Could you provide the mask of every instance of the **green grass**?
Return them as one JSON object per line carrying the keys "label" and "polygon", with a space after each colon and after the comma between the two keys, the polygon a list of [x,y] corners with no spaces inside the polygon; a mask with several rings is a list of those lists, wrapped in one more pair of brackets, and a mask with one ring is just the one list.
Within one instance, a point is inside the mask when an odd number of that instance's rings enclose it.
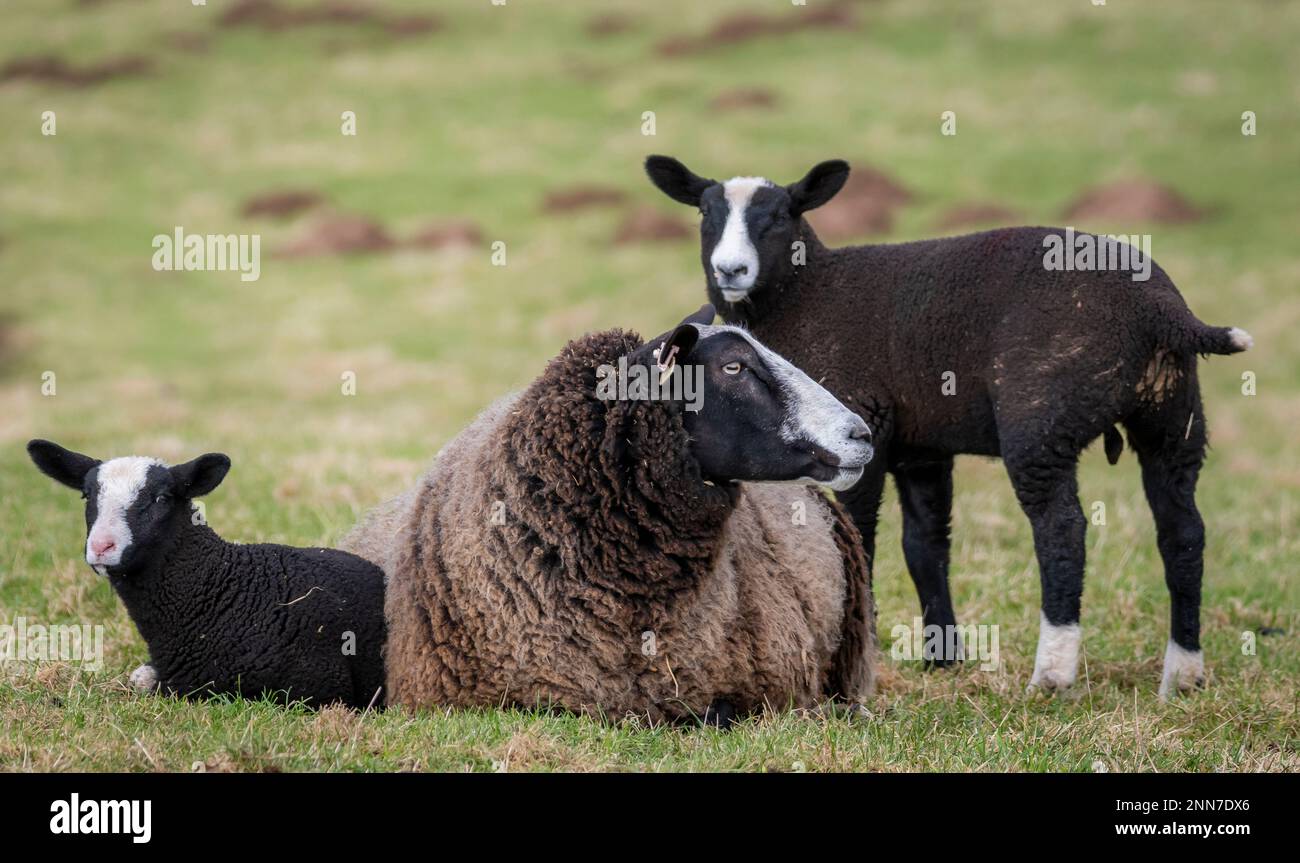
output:
{"label": "green grass", "polygon": [[[445,30],[393,42],[376,29],[319,28],[273,34],[212,26],[224,6],[143,0],[88,5],[27,1],[5,4],[0,59],[51,51],[83,62],[132,52],[154,57],[155,74],[81,90],[9,81],[0,93],[0,620],[104,624],[105,664],[96,672],[68,664],[0,665],[0,769],[21,770],[494,770],[1092,770],[1297,770],[1299,738],[1300,376],[1299,119],[1295,99],[1300,3],[1091,4],[1085,0],[972,4],[954,0],[862,3],[857,31],[808,31],[666,60],[652,46],[679,32],[701,33],[725,10],[789,13],[781,0],[735,2],[437,4]],[[657,333],[703,301],[695,244],[612,246],[612,213],[541,214],[545,192],[578,182],[616,185],[639,202],[689,217],[648,186],[638,163],[650,151],[677,154],[702,173],[763,173],[785,182],[832,155],[885,169],[917,192],[889,239],[933,236],[938,213],[953,203],[991,199],[1049,225],[1084,187],[1140,175],[1170,184],[1213,215],[1183,226],[1087,225],[1088,229],[1153,232],[1153,251],[1202,320],[1250,329],[1255,351],[1201,364],[1213,446],[1198,493],[1208,529],[1204,620],[1209,689],[1167,705],[1155,699],[1169,603],[1132,453],[1110,468],[1097,447],[1085,454],[1080,480],[1085,513],[1105,502],[1106,525],[1090,525],[1084,615],[1086,670],[1072,698],[1026,697],[1038,626],[1038,583],[1029,531],[997,461],[959,459],[951,580],[960,619],[1000,627],[1003,670],[931,674],[887,657],[870,720],[775,714],[724,733],[514,712],[315,714],[246,702],[191,704],[131,694],[124,679],[146,650],[109,588],[83,565],[80,500],[37,474],[22,451],[28,437],[43,436],[103,456],[143,452],[175,461],[215,449],[233,456],[232,476],[208,501],[208,520],[231,540],[334,543],[365,509],[411,482],[427,459],[491,400],[528,382],[569,337],[615,325]],[[440,217],[470,218],[508,247],[508,267],[492,266],[487,248],[296,260],[269,255],[310,222],[244,219],[238,209],[248,195],[290,185],[323,191],[336,209],[380,218],[399,236]],[[177,225],[194,232],[261,232],[262,279],[247,284],[231,273],[154,273],[150,238]],[[882,642],[917,609],[900,551],[896,501],[884,502],[876,580]],[[780,97],[777,109],[715,114],[710,99],[735,86],[765,86]],[[588,18],[623,8],[636,27],[599,41],[584,33]],[[212,32],[206,52],[169,48],[167,32]],[[1241,633],[1282,628],[1245,655]],[[958,112],[958,136],[939,135],[942,111]],[[359,135],[338,134],[343,110],[357,112]],[[43,110],[57,111],[58,136],[39,134]],[[1259,135],[1240,135],[1242,111],[1257,112]],[[342,372],[357,373],[358,395],[340,395]],[[640,135],[645,110],[656,111],[657,136]],[[57,396],[41,395],[42,372],[57,374]],[[1245,370],[1257,375],[1258,396],[1241,394]]]}

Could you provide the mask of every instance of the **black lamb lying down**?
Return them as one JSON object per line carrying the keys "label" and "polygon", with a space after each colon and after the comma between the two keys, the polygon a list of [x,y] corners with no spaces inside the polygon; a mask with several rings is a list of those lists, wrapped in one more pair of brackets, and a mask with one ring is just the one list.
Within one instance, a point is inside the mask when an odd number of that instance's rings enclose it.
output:
{"label": "black lamb lying down", "polygon": [[[1197,377],[1197,355],[1239,353],[1252,345],[1241,329],[1206,325],[1192,314],[1169,277],[1144,254],[1143,267],[1114,266],[1132,258],[1118,245],[1052,228],[1024,227],[918,242],[833,249],[822,245],[803,214],[829,201],[846,182],[850,166],[838,160],[819,163],[801,181],[783,186],[760,177],[737,177],[721,182],[698,176],[672,157],[651,156],[645,166],[652,182],[670,197],[701,210],[701,251],[708,295],[728,323],[748,325],[757,337],[806,371],[870,423],[878,453],[855,488],[843,495],[871,558],[885,472],[893,474],[901,503],[905,560],[919,595],[926,625],[956,626],[948,582],[953,457],[961,453],[1001,457],[1032,530],[1043,584],[1040,638],[1031,685],[1056,690],[1073,684],[1078,666],[1086,523],[1077,495],[1077,457],[1099,435],[1113,464],[1122,452],[1121,425],[1138,457],[1171,598],[1171,628],[1160,691],[1162,697],[1204,682],[1199,620],[1205,535],[1194,494],[1207,443],[1206,424]],[[1064,256],[1081,248],[1079,261],[1093,245],[1111,264],[1063,269]]]}
{"label": "black lamb lying down", "polygon": [[41,472],[82,493],[86,503],[86,561],[108,579],[148,646],[151,661],[130,675],[136,689],[188,696],[223,694],[261,695],[318,706],[339,702],[358,708],[383,704],[384,583],[382,570],[361,558],[338,550],[265,544],[243,545],[223,541],[200,517],[190,501],[217,488],[231,465],[227,455],[209,454],[172,468],[153,458],[123,457],[102,462],[43,440],[30,441],[27,452]]}

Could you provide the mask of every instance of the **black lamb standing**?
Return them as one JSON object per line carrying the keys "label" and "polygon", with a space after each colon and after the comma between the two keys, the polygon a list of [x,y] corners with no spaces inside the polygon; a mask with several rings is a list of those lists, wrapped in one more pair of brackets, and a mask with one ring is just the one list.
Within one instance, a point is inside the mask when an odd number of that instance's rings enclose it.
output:
{"label": "black lamb standing", "polygon": [[[928,625],[955,626],[948,581],[953,456],[961,453],[1001,457],[1032,529],[1042,582],[1040,637],[1031,685],[1051,690],[1070,686],[1076,677],[1087,524],[1077,497],[1077,464],[1080,452],[1101,435],[1112,464],[1122,451],[1121,424],[1138,456],[1171,598],[1171,635],[1165,654],[1161,696],[1203,684],[1204,669],[1199,638],[1204,532],[1194,493],[1208,438],[1197,377],[1197,355],[1235,353],[1251,347],[1251,337],[1241,329],[1209,326],[1194,317],[1165,271],[1143,256],[1140,268],[1061,268],[1052,259],[1089,246],[1113,259],[1129,250],[1105,239],[1055,228],[1019,227],[933,240],[831,249],[823,246],[802,214],[831,200],[849,176],[847,162],[821,162],[799,181],[783,187],[761,177],[738,177],[722,182],[700,177],[670,156],[650,156],[645,163],[650,180],[671,198],[700,209],[703,262],[709,296],[727,322],[743,324],[859,413],[871,425],[878,454],[856,487],[843,495],[871,558],[885,471],[895,477],[903,514],[903,550]],[[929,656],[939,665],[956,657]]]}
{"label": "black lamb standing", "polygon": [[40,439],[29,442],[28,453],[41,472],[82,493],[86,503],[86,561],[110,582],[148,646],[151,661],[130,675],[136,689],[193,697],[221,694],[271,697],[317,707],[339,702],[360,709],[383,704],[384,580],[381,568],[359,557],[334,549],[227,543],[208,526],[191,501],[217,488],[231,465],[225,454],[208,454],[172,468],[153,458],[125,457],[101,461]]}

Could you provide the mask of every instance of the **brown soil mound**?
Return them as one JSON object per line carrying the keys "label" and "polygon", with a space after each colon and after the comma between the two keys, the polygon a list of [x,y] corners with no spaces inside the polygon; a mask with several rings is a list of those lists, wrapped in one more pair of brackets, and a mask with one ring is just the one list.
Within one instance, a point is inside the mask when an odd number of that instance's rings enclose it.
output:
{"label": "brown soil mound", "polygon": [[973,202],[953,206],[945,210],[940,216],[937,222],[937,228],[944,230],[951,230],[979,226],[1008,225],[1021,221],[1021,216],[1017,211],[995,203],[983,202]]}
{"label": "brown soil mound", "polygon": [[854,29],[857,25],[857,17],[849,3],[840,2],[816,7],[803,7],[793,14],[771,15],[749,12],[734,13],[721,19],[705,34],[697,37],[685,36],[670,37],[657,44],[656,49],[661,55],[675,56],[706,51],[721,45],[733,45],[764,37],[787,35],[809,29]]}
{"label": "brown soil mound", "polygon": [[1194,206],[1172,188],[1150,180],[1128,180],[1111,183],[1087,190],[1063,211],[1066,219],[1082,221],[1184,223],[1198,221],[1205,215],[1204,211]]}
{"label": "brown soil mound", "polygon": [[136,55],[127,55],[77,67],[54,55],[42,55],[9,61],[0,71],[0,82],[15,80],[24,80],[78,87],[92,86],[115,78],[140,76],[150,72],[151,64],[147,58]]}
{"label": "brown soil mound", "polygon": [[655,49],[660,55],[670,57],[683,55],[695,52],[698,48],[698,41],[695,37],[683,36],[672,36],[658,42]]}
{"label": "brown soil mound", "polygon": [[435,249],[452,246],[462,246],[469,247],[482,245],[483,233],[479,226],[467,219],[432,223],[420,229],[404,243],[409,247],[425,249]]}
{"label": "brown soil mound", "polygon": [[680,219],[666,214],[660,210],[650,206],[639,206],[628,213],[618,227],[613,241],[618,244],[673,241],[691,238],[695,232],[692,228]]}
{"label": "brown soil mound", "polygon": [[402,36],[419,35],[435,31],[441,28],[442,22],[433,16],[413,14],[391,16],[382,24],[390,34]]}
{"label": "brown soil mound", "polygon": [[730,44],[747,41],[763,36],[780,34],[786,31],[787,26],[782,18],[750,12],[742,12],[732,14],[718,21],[705,37],[715,43]]}
{"label": "brown soil mound", "polygon": [[887,175],[874,168],[853,168],[844,187],[829,203],[807,214],[810,223],[823,239],[846,240],[866,235],[888,233],[892,228],[894,211],[914,198],[912,193]]}
{"label": "brown soil mound", "polygon": [[300,257],[384,251],[392,249],[395,245],[391,237],[381,224],[360,216],[335,214],[318,220],[308,231],[278,252],[283,257]]}
{"label": "brown soil mound", "polygon": [[252,197],[246,200],[242,207],[242,214],[247,217],[267,216],[280,218],[287,217],[316,206],[324,202],[324,196],[319,193],[307,190],[277,190]]}
{"label": "brown soil mound", "polygon": [[240,0],[218,17],[218,23],[225,27],[255,27],[268,31],[276,31],[321,25],[346,25],[373,24],[381,26],[394,35],[409,35],[429,32],[441,27],[441,20],[429,15],[392,14],[373,6],[341,0],[326,0],[306,5],[290,5],[271,0]]}
{"label": "brown soil mound", "polygon": [[774,108],[777,101],[776,95],[770,90],[763,88],[736,88],[719,93],[710,103],[713,109],[722,111],[753,108],[766,109]]}
{"label": "brown soil mound", "polygon": [[634,22],[630,16],[618,13],[605,13],[593,17],[588,22],[585,29],[588,34],[594,37],[606,37],[621,34],[633,30]]}
{"label": "brown soil mound", "polygon": [[211,46],[211,36],[207,33],[191,31],[173,31],[163,34],[161,38],[164,45],[175,50],[187,53],[205,53]]}
{"label": "brown soil mound", "polygon": [[595,185],[583,185],[550,191],[544,198],[542,209],[547,212],[558,213],[598,207],[604,207],[621,205],[626,199],[626,194],[620,189]]}
{"label": "brown soil mound", "polygon": [[344,2],[319,3],[308,6],[288,6],[272,0],[239,0],[219,16],[218,22],[221,26],[230,27],[248,26],[271,30],[277,30],[323,23],[360,23],[369,21],[374,13],[370,8]]}

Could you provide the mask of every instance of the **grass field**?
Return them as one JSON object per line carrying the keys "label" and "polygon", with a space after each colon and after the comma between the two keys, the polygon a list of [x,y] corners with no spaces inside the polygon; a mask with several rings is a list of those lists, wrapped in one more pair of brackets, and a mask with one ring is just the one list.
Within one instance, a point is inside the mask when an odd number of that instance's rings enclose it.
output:
{"label": "grass field", "polygon": [[[795,14],[787,0],[435,4],[442,27],[398,37],[379,23],[265,29],[216,25],[231,2],[11,0],[0,13],[0,62],[49,53],[83,65],[138,54],[151,71],[82,87],[27,80],[0,81],[0,620],[104,625],[106,651],[98,671],[67,663],[0,663],[0,770],[1294,770],[1300,767],[1300,585],[1300,296],[1299,3],[1193,0],[1172,4],[1043,0],[974,4],[957,0],[881,0],[853,6],[857,27],[799,30],[667,57],[654,49],[663,39],[704,33],[724,13]],[[1198,495],[1208,530],[1203,621],[1209,688],[1166,705],[1156,699],[1169,602],[1133,454],[1111,468],[1096,446],[1082,460],[1084,512],[1103,502],[1107,523],[1090,525],[1083,618],[1085,667],[1072,697],[1026,697],[1038,629],[1038,581],[1029,530],[998,461],[958,460],[952,572],[959,619],[999,627],[1002,669],[931,673],[888,656],[893,626],[911,623],[918,605],[899,550],[899,518],[892,490],[884,505],[875,578],[885,665],[870,720],[777,714],[722,732],[513,712],[319,714],[251,702],[191,703],[134,695],[124,681],[147,651],[107,584],[84,565],[81,501],[34,471],[22,447],[34,435],[101,456],[141,453],[178,461],[213,449],[231,454],[233,472],[207,503],[208,521],[229,540],[335,543],[365,509],[409,484],[437,450],[494,398],[529,381],[571,336],[617,325],[657,333],[704,301],[696,242],[610,243],[622,208],[543,213],[546,193],[591,182],[624,190],[630,203],[690,219],[645,182],[639,163],[650,152],[669,153],[710,174],[763,173],[788,183],[818,160],[838,156],[883,170],[916,193],[883,240],[930,236],[949,205],[996,201],[1031,223],[1064,224],[1063,208],[1088,186],[1145,177],[1175,188],[1206,215],[1190,224],[1079,224],[1084,229],[1152,233],[1154,253],[1202,320],[1251,330],[1255,351],[1201,364],[1212,446]],[[320,257],[278,257],[319,215],[277,219],[242,215],[246,198],[286,187],[320,192],[328,210],[374,218],[399,238],[439,220],[470,220],[482,233],[471,245]],[[191,232],[262,234],[261,279],[245,283],[233,272],[154,272],[150,239],[179,225]],[[770,90],[775,105],[719,113],[711,100],[738,87]],[[588,22],[614,10],[629,27],[597,38]],[[940,135],[940,112],[956,111],[958,135]],[[423,3],[383,0],[385,9],[422,14]],[[356,112],[357,135],[340,134],[342,112]],[[1256,112],[1258,135],[1242,135],[1242,112]],[[490,243],[505,242],[507,265],[493,265]],[[44,111],[56,112],[57,135],[41,134]],[[644,111],[655,112],[655,136],[642,135]],[[355,373],[356,395],[341,394],[346,372]],[[1247,370],[1258,394],[1242,394]]]}

